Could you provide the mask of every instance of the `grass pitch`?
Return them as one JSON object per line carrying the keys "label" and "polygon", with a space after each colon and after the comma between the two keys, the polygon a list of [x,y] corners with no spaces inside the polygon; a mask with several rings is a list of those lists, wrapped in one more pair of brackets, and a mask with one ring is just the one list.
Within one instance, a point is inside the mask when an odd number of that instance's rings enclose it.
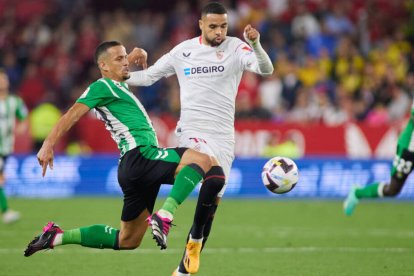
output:
{"label": "grass pitch", "polygon": [[[342,212],[340,201],[280,200],[275,196],[274,200],[258,200],[246,199],[240,200],[224,199],[218,210],[210,239],[201,259],[200,276],[304,275],[414,275],[414,202],[388,201],[362,201],[353,217],[345,217]],[[169,238],[169,248],[163,252],[159,250],[148,232],[141,247],[132,251],[121,251],[90,249],[75,245],[60,246],[53,250],[37,253],[29,258],[23,257],[23,252],[26,245],[42,228],[50,220],[55,220],[64,230],[86,225],[102,223],[118,227],[122,201],[118,198],[76,198],[53,200],[25,199],[10,199],[10,206],[23,213],[22,220],[12,225],[0,225],[0,275],[141,275],[169,276],[177,265],[183,251],[186,235],[191,222],[195,206],[195,200],[189,200],[178,210],[175,222],[177,226],[172,228]]]}

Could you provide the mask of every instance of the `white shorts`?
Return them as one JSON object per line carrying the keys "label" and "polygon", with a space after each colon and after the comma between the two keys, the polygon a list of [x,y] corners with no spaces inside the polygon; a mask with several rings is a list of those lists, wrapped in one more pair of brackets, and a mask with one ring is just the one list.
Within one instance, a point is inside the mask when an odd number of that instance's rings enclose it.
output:
{"label": "white shorts", "polygon": [[203,153],[207,154],[216,158],[223,169],[226,179],[226,183],[221,190],[218,195],[218,197],[222,197],[226,189],[228,178],[230,174],[231,167],[234,159],[234,141],[226,140],[222,140],[216,137],[214,139],[210,136],[201,134],[194,132],[176,132],[179,139],[179,147],[185,147],[190,148]]}

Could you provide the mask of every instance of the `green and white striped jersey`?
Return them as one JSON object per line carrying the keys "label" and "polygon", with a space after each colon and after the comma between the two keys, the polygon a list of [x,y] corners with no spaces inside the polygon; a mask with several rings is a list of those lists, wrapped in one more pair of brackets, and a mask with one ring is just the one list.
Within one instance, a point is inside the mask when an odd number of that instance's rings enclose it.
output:
{"label": "green and white striped jersey", "polygon": [[14,145],[14,130],[16,122],[16,119],[20,121],[26,119],[28,112],[26,107],[23,102],[21,98],[14,95],[7,95],[5,99],[0,99],[0,155],[6,156],[12,153]]}
{"label": "green and white striped jersey", "polygon": [[105,123],[106,129],[110,132],[113,139],[117,144],[122,157],[128,151],[138,146],[149,145],[158,146],[156,134],[149,117],[146,111],[140,102],[128,88],[127,84],[123,82],[119,82],[106,78],[101,78],[90,85],[76,102],[84,104],[90,108],[94,108],[96,116]]}

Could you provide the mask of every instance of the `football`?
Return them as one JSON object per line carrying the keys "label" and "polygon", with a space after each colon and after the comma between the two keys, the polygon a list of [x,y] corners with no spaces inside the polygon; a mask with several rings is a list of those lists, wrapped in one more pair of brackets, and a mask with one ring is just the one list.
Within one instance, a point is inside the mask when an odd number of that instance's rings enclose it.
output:
{"label": "football", "polygon": [[285,157],[272,157],[264,166],[262,172],[262,181],[266,188],[270,191],[277,194],[281,194],[286,193],[290,191],[294,188],[297,183],[299,178],[299,174],[298,169],[296,163],[292,159]]}

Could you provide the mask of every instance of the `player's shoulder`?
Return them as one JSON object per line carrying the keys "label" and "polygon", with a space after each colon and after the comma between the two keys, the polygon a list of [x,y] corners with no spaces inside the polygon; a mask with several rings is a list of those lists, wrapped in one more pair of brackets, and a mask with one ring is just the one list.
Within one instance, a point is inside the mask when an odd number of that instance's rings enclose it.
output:
{"label": "player's shoulder", "polygon": [[14,94],[8,94],[6,97],[7,99],[12,100],[20,99],[20,97],[18,95]]}
{"label": "player's shoulder", "polygon": [[226,39],[227,47],[235,49],[236,48],[240,45],[246,42],[244,42],[244,41],[237,37],[229,36],[227,36]]}
{"label": "player's shoulder", "polygon": [[234,52],[241,51],[245,50],[251,52],[252,50],[250,46],[244,41],[237,37],[228,36],[226,39],[228,44],[227,47]]}
{"label": "player's shoulder", "polygon": [[100,90],[105,89],[105,90],[109,89],[110,85],[110,80],[104,78],[100,78],[90,84],[88,88],[92,90],[98,89]]}
{"label": "player's shoulder", "polygon": [[199,37],[193,37],[195,38],[188,39],[178,44],[170,51],[172,53],[170,54],[175,54],[181,52],[181,51],[191,49],[195,47],[200,44],[199,39]]}
{"label": "player's shoulder", "polygon": [[237,37],[231,36],[227,36],[226,39],[228,42],[234,45],[241,44],[239,43],[244,43],[244,41]]}
{"label": "player's shoulder", "polygon": [[91,83],[86,89],[84,95],[95,95],[104,93],[111,93],[111,85],[110,80],[108,80],[104,78],[101,78]]}
{"label": "player's shoulder", "polygon": [[13,102],[19,102],[23,101],[21,97],[15,94],[10,94],[7,96],[7,100]]}

